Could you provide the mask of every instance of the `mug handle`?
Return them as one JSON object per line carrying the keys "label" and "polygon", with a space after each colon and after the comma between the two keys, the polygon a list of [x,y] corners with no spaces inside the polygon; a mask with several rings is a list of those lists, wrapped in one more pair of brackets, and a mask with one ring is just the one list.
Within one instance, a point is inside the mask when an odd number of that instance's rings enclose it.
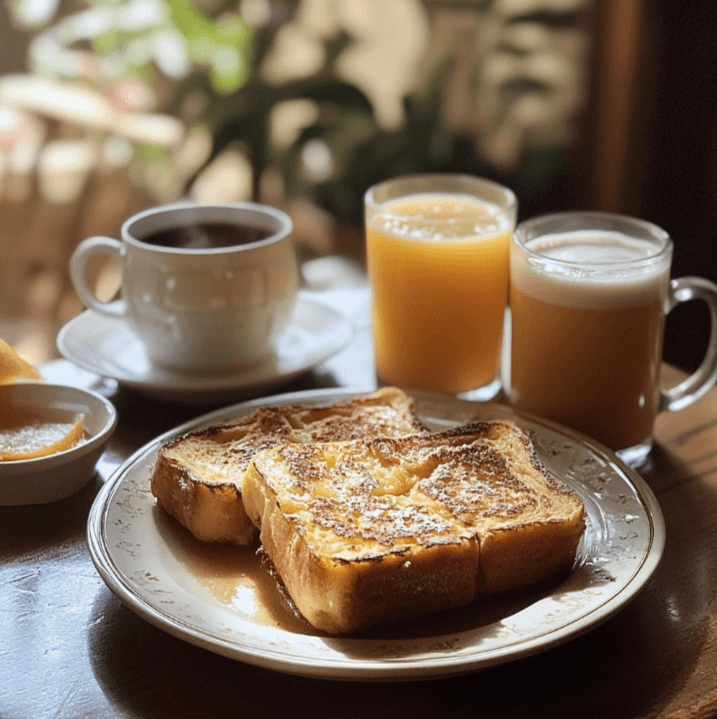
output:
{"label": "mug handle", "polygon": [[676,411],[685,408],[703,396],[717,381],[717,285],[703,278],[697,277],[684,277],[671,280],[667,302],[668,313],[680,303],[692,300],[702,300],[706,302],[710,313],[710,339],[703,361],[694,373],[682,382],[674,387],[661,391],[659,411]]}
{"label": "mug handle", "polygon": [[93,255],[100,254],[114,254],[123,259],[124,251],[123,244],[112,238],[101,236],[97,236],[86,239],[79,244],[73,253],[70,260],[70,274],[72,282],[79,297],[85,306],[103,314],[113,317],[125,317],[128,313],[126,302],[121,299],[108,302],[103,302],[98,299],[86,284],[86,271],[88,262]]}

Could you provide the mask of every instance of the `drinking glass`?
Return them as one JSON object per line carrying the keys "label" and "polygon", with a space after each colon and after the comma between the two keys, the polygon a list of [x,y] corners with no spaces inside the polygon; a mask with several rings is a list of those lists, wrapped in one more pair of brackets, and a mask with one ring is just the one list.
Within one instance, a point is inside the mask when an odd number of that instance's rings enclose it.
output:
{"label": "drinking glass", "polygon": [[423,174],[395,178],[373,186],[365,195],[367,263],[372,296],[372,325],[378,381],[411,389],[451,393],[484,400],[494,398],[500,389],[500,362],[508,289],[510,237],[516,222],[517,201],[513,191],[487,179],[459,174]]}

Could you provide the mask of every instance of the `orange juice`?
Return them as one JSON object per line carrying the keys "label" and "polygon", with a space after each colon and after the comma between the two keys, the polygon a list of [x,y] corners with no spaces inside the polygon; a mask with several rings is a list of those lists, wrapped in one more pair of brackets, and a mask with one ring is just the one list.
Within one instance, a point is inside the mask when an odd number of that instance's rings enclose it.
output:
{"label": "orange juice", "polygon": [[371,210],[367,205],[367,261],[372,290],[372,314],[377,371],[382,381],[408,388],[451,393],[460,393],[489,385],[498,378],[509,273],[509,243],[515,217],[499,206],[468,194],[423,192],[390,200]]}
{"label": "orange juice", "polygon": [[[669,256],[656,262],[646,261],[654,251],[654,244],[614,233],[584,231],[543,237],[526,243],[534,259],[514,247],[511,265],[510,307],[512,323],[510,387],[508,393],[512,405],[580,430],[616,450],[632,447],[650,439],[659,401],[659,382],[666,297],[669,279]],[[605,270],[598,275],[592,270],[598,265]],[[534,255],[542,256],[543,265],[535,261]]]}

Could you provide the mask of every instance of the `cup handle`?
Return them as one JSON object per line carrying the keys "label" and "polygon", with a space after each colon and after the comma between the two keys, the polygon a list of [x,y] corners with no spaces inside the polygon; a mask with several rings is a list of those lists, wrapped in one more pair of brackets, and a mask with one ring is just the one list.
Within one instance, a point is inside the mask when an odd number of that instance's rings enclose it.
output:
{"label": "cup handle", "polygon": [[70,260],[70,274],[72,282],[79,297],[85,306],[103,314],[113,317],[125,317],[127,313],[127,306],[125,301],[121,299],[110,302],[103,302],[98,299],[86,284],[86,276],[87,264],[92,256],[98,254],[115,254],[122,258],[124,254],[124,248],[120,242],[109,237],[97,236],[86,239],[79,244],[73,253]]}
{"label": "cup handle", "polygon": [[659,411],[675,411],[683,409],[700,398],[714,385],[717,378],[717,285],[703,278],[697,277],[684,277],[670,281],[667,309],[668,313],[680,303],[692,300],[702,300],[706,302],[710,313],[710,334],[709,343],[703,361],[696,371],[681,383],[661,392]]}

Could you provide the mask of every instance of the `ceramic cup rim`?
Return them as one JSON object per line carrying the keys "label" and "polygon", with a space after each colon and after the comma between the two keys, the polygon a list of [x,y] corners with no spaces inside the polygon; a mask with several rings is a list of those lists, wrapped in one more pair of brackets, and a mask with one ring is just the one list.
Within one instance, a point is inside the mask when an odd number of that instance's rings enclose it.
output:
{"label": "ceramic cup rim", "polygon": [[[187,256],[211,256],[250,252],[254,250],[281,242],[292,232],[293,224],[289,215],[275,207],[256,202],[241,202],[205,204],[193,202],[179,202],[150,208],[135,214],[123,222],[121,229],[121,238],[123,242],[135,248],[164,255]],[[214,248],[200,248],[168,247],[144,242],[141,237],[136,237],[137,225],[143,226],[145,236],[151,232],[178,226],[185,226],[198,221],[216,220],[229,222],[239,218],[243,219],[243,224],[271,232],[269,236],[253,242]]]}

